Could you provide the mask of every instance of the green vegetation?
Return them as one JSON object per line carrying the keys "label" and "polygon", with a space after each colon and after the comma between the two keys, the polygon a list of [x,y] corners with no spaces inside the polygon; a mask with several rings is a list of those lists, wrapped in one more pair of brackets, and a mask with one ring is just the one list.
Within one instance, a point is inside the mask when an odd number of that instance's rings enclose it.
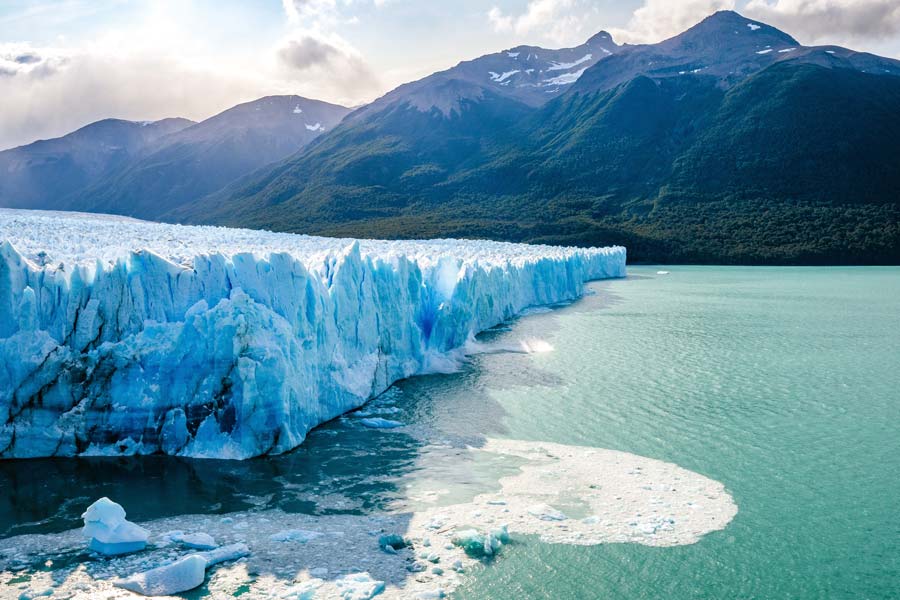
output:
{"label": "green vegetation", "polygon": [[627,245],[632,261],[775,264],[900,264],[900,77],[781,62],[761,71],[726,91],[701,75],[655,79],[639,77],[608,92],[567,94],[536,110],[508,99],[489,97],[465,104],[449,117],[396,104],[367,119],[351,119],[284,163],[257,173],[196,204],[169,215],[173,219],[329,235],[381,237],[483,237],[520,241],[586,245],[620,243]]}

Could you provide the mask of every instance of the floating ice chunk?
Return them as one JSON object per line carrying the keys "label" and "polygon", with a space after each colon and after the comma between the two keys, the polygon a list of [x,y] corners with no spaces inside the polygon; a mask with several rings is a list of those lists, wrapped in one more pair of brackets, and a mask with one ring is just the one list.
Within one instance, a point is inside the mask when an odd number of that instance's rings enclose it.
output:
{"label": "floating ice chunk", "polygon": [[104,555],[116,555],[140,551],[146,547],[149,534],[147,530],[125,519],[126,513],[122,506],[105,497],[91,504],[82,516],[84,522],[83,533],[85,537],[90,538],[89,548]]}
{"label": "floating ice chunk", "polygon": [[749,23],[748,22],[747,27],[751,29],[751,31],[755,31],[761,28],[761,26],[757,24],[753,23]]}
{"label": "floating ice chunk", "polygon": [[122,579],[113,582],[115,586],[147,596],[164,596],[178,593],[193,589],[201,585],[205,578],[205,570],[209,564],[201,555],[195,554],[180,559],[168,565],[160,567]]}
{"label": "floating ice chunk", "polygon": [[506,525],[492,532],[482,533],[475,529],[470,529],[459,531],[452,539],[453,544],[463,549],[467,555],[475,558],[492,556],[498,553],[501,549],[503,545],[509,542],[509,536]]}
{"label": "floating ice chunk", "polygon": [[349,574],[335,581],[335,584],[339,591],[340,597],[344,600],[369,600],[382,593],[385,589],[385,583],[372,578],[368,572]]}
{"label": "floating ice chunk", "polygon": [[378,417],[373,417],[369,418],[362,418],[359,422],[366,427],[380,429],[389,429],[403,427],[405,424],[401,422]]}
{"label": "floating ice chunk", "polygon": [[290,530],[285,530],[274,534],[270,536],[270,540],[278,542],[291,542],[306,543],[323,535],[322,533],[314,531],[295,529]]}
{"label": "floating ice chunk", "polygon": [[404,548],[408,545],[407,541],[401,536],[397,534],[384,534],[379,537],[378,543],[381,548],[385,550],[389,548],[395,551]]}
{"label": "floating ice chunk", "polygon": [[665,270],[659,270],[661,271],[657,271],[657,275],[666,275],[670,274],[670,272]]}
{"label": "floating ice chunk", "polygon": [[211,550],[217,547],[218,545],[212,536],[203,532],[199,532],[180,536],[175,541],[179,542],[183,545],[189,548],[201,550]]}
{"label": "floating ice chunk", "polygon": [[209,551],[197,553],[197,556],[200,556],[206,560],[208,566],[212,566],[224,562],[235,560],[249,555],[250,553],[248,546],[242,543],[236,543],[217,548]]}
{"label": "floating ice chunk", "polygon": [[539,505],[534,505],[528,508],[528,513],[544,521],[562,521],[567,519],[566,515],[547,504],[537,504]]}

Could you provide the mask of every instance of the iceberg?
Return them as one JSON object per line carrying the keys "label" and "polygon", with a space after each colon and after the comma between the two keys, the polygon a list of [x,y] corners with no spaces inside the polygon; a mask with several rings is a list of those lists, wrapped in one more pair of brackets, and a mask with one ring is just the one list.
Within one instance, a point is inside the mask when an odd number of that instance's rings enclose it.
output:
{"label": "iceberg", "polygon": [[522,313],[527,308],[575,300],[589,280],[625,276],[625,248],[573,248],[468,240],[381,241],[325,238],[228,228],[180,226],[104,216],[0,209],[0,458],[161,453],[191,457],[239,459],[286,452],[298,446],[313,427],[362,406],[397,380],[421,373],[444,371],[464,355],[475,334]]}
{"label": "iceberg", "polygon": [[126,513],[123,507],[108,498],[104,497],[91,504],[82,516],[84,522],[83,535],[90,539],[89,548],[102,554],[110,556],[140,551],[146,547],[149,534],[147,530],[125,519]]}

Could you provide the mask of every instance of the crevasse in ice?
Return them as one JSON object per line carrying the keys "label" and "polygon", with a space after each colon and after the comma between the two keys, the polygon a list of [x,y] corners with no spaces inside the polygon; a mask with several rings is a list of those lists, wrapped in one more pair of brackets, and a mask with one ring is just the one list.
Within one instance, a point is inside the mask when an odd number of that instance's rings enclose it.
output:
{"label": "crevasse in ice", "polygon": [[445,370],[474,335],[530,307],[576,299],[587,280],[625,276],[624,247],[582,249],[479,241],[382,241],[323,238],[237,229],[177,226],[92,215],[0,210],[0,457],[152,453],[237,459],[288,451],[301,443],[310,428],[360,406],[399,379],[424,372]]}

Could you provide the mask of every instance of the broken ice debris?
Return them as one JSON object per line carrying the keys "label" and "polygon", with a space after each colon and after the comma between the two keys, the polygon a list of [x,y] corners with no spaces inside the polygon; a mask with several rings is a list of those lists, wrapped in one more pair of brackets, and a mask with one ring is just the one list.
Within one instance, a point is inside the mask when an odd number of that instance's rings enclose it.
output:
{"label": "broken ice debris", "polygon": [[147,596],[163,596],[183,592],[200,586],[205,578],[205,572],[208,563],[204,557],[195,554],[187,556],[170,564],[114,581],[115,586]]}
{"label": "broken ice debris", "polygon": [[91,504],[82,516],[84,520],[83,534],[90,539],[89,548],[104,555],[118,555],[143,550],[146,546],[149,535],[147,530],[125,519],[126,513],[122,506],[105,497]]}
{"label": "broken ice debris", "polygon": [[368,572],[349,574],[335,581],[337,587],[343,600],[369,600],[382,593],[385,588],[385,583],[372,578]]}
{"label": "broken ice debris", "polygon": [[322,536],[323,534],[319,532],[299,529],[294,529],[292,530],[285,530],[274,534],[270,536],[270,540],[278,542],[291,542],[306,543],[314,539]]}

